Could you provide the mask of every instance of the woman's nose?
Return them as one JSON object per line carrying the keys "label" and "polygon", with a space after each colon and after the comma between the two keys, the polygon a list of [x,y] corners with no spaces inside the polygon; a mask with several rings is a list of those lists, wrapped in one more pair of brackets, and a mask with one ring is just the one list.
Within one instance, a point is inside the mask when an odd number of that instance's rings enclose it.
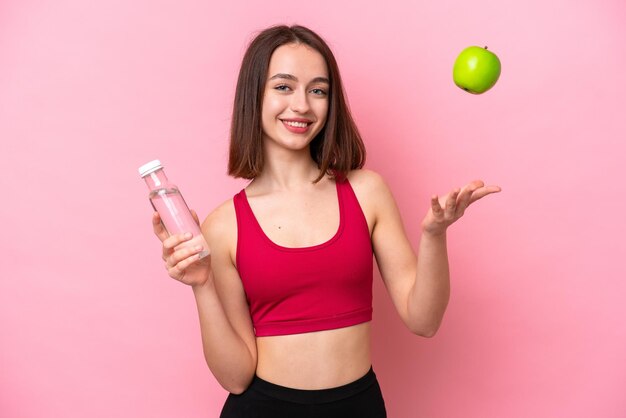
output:
{"label": "woman's nose", "polygon": [[295,112],[302,113],[306,113],[309,109],[308,97],[305,90],[297,89],[292,96],[291,105],[291,110]]}

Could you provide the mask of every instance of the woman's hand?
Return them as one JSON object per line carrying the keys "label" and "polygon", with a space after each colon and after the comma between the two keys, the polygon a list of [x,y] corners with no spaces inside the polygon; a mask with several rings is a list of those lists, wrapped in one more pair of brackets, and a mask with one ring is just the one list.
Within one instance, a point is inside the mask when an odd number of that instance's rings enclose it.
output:
{"label": "woman's hand", "polygon": [[501,188],[498,186],[485,186],[483,181],[476,179],[461,189],[455,189],[450,193],[440,198],[435,194],[431,199],[431,206],[428,213],[422,223],[422,227],[423,231],[432,235],[439,235],[444,234],[449,226],[462,217],[468,206],[478,200],[490,194],[500,192]]}
{"label": "woman's hand", "polygon": [[[162,257],[169,276],[181,282],[191,286],[197,286],[205,284],[209,278],[210,274],[210,254],[201,259],[199,257],[201,251],[209,248],[205,240],[201,238],[202,246],[180,246],[192,238],[191,233],[182,234],[178,234],[170,236],[162,223],[158,212],[154,212],[152,218],[153,230],[155,234],[161,241],[163,245],[162,250]],[[199,224],[197,214],[192,209],[191,213],[195,221]]]}

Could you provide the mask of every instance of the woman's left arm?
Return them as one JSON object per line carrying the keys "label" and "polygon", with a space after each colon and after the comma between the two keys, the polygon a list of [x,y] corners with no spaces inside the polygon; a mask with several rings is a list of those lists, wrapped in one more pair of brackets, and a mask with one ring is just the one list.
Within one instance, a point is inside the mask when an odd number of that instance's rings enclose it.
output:
{"label": "woman's left arm", "polygon": [[470,183],[461,189],[457,189],[442,198],[432,196],[430,209],[421,224],[422,231],[417,257],[406,235],[398,208],[390,191],[380,177],[370,190],[375,198],[372,240],[377,263],[386,287],[399,314],[408,328],[417,335],[428,337],[434,336],[440,325],[448,303],[450,291],[450,280],[446,238],[447,228],[462,217],[468,206],[483,197],[501,190],[498,186],[486,186],[479,180]]}

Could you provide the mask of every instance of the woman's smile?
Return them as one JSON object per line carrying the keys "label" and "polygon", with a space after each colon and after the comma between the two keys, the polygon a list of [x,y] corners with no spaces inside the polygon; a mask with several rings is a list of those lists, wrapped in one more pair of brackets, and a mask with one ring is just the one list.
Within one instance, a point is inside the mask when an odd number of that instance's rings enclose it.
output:
{"label": "woman's smile", "polygon": [[305,119],[298,118],[296,119],[280,119],[288,131],[293,133],[300,134],[306,133],[309,129],[313,122]]}

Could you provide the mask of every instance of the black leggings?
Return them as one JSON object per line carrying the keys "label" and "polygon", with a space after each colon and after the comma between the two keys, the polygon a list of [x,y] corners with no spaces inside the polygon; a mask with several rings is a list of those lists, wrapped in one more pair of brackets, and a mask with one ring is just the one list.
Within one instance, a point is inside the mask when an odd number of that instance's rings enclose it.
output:
{"label": "black leggings", "polygon": [[302,390],[279,386],[261,379],[255,376],[251,384],[246,391],[239,395],[229,394],[219,418],[349,418],[353,417],[364,418],[386,418],[385,405],[379,385],[374,373],[371,368],[368,373],[356,381],[335,388],[315,390]]}

